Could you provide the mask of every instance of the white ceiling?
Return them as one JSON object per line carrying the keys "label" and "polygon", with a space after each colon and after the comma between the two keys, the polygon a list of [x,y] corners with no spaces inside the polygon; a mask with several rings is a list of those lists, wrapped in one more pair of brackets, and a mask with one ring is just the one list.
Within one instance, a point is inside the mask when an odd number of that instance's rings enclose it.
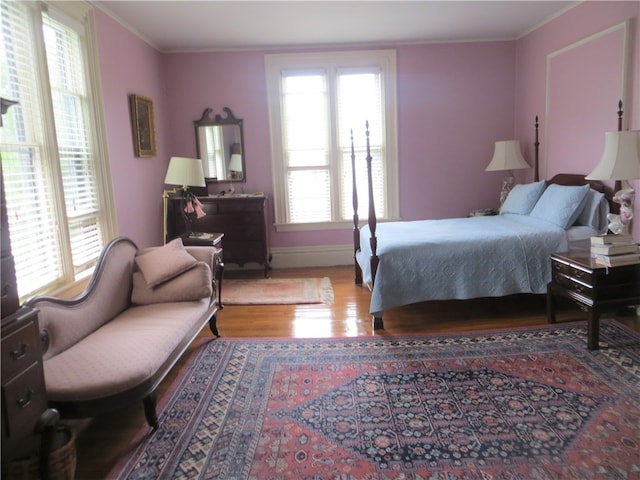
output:
{"label": "white ceiling", "polygon": [[336,45],[340,44],[359,45],[495,40],[510,40],[518,38],[575,5],[575,1],[462,1],[346,0],[320,1],[313,0],[281,1],[266,0],[262,1],[124,0],[97,0],[93,3],[158,50],[165,52],[281,48]]}

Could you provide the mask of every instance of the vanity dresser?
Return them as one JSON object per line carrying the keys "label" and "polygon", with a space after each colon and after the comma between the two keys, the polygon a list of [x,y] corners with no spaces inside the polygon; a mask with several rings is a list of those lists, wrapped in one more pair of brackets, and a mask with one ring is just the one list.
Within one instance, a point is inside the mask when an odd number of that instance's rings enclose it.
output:
{"label": "vanity dresser", "polygon": [[[207,195],[205,188],[204,194],[197,197],[202,204],[205,216],[187,225],[182,212],[184,200],[180,196],[168,198],[166,223],[167,227],[167,241],[180,236],[188,239],[185,243],[191,244],[198,243],[190,233],[223,234],[222,246],[224,265],[232,263],[242,266],[249,263],[257,263],[263,267],[265,277],[269,276],[271,259],[267,221],[267,197],[264,193],[240,194],[231,193],[212,195]],[[231,192],[242,189],[234,189],[233,185],[243,184],[247,179],[243,119],[235,117],[230,108],[224,106],[222,114],[215,114],[211,108],[206,108],[199,119],[194,121],[197,155],[202,161],[203,172],[207,185],[217,189],[217,185],[221,184]]]}
{"label": "vanity dresser", "polygon": [[[223,258],[224,264],[234,263],[243,266],[248,263],[254,262],[264,267],[265,278],[269,276],[271,257],[269,246],[266,210],[267,197],[263,194],[236,194],[232,195],[198,196],[206,216],[196,220],[189,226],[192,232],[209,234],[220,232],[224,234],[223,243]],[[187,230],[185,221],[181,212],[181,206],[182,198],[169,198],[167,214],[167,231],[169,240],[186,234]]]}

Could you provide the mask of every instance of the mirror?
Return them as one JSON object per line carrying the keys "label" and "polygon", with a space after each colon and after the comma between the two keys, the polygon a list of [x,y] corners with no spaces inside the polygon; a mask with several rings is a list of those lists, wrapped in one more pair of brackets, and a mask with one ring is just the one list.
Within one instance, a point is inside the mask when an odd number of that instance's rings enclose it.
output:
{"label": "mirror", "polygon": [[235,117],[229,107],[223,107],[224,117],[217,114],[212,117],[212,109],[208,108],[204,110],[202,117],[194,122],[196,134],[196,141],[198,158],[202,160],[205,179],[207,183],[230,182],[246,182],[243,128],[243,120]]}

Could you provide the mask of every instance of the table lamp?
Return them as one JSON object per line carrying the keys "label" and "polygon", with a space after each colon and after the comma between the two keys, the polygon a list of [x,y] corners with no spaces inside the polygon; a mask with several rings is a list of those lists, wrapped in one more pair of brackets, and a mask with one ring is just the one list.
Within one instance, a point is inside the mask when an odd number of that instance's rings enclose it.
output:
{"label": "table lamp", "polygon": [[241,179],[243,174],[242,161],[242,155],[235,153],[231,155],[228,167],[231,179]]}
{"label": "table lamp", "polygon": [[[187,227],[188,232],[190,229],[191,215],[195,213],[198,217],[204,215],[199,202],[193,193],[189,192],[189,186],[195,186],[202,187],[206,186],[201,160],[184,157],[171,157],[165,178],[164,183],[170,185],[179,185],[183,191],[183,195],[186,205],[181,208]],[[163,242],[167,242],[167,204],[169,195],[177,193],[177,187],[170,190],[163,190],[163,203],[164,231]],[[185,208],[192,210],[186,213]]]}
{"label": "table lamp", "polygon": [[616,185],[613,200],[621,206],[619,214],[612,213],[608,215],[609,223],[609,230],[615,234],[628,234],[633,215],[635,192],[633,188],[622,188],[622,180],[640,179],[640,131],[618,131],[605,133],[605,147],[601,158],[594,170],[584,178],[591,180],[616,180]]}
{"label": "table lamp", "polygon": [[485,171],[509,171],[504,179],[500,195],[500,207],[503,204],[507,196],[513,187],[514,183],[514,177],[513,170],[517,169],[530,168],[530,166],[521,154],[520,143],[518,140],[509,140],[505,141],[496,141],[493,157],[490,163],[485,169]]}

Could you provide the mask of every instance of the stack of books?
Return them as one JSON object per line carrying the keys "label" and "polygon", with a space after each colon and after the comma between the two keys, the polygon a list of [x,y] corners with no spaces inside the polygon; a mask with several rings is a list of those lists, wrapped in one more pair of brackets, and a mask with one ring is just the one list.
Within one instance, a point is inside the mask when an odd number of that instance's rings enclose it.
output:
{"label": "stack of books", "polygon": [[607,234],[607,235],[591,237],[591,254],[597,264],[609,267],[636,264],[640,263],[640,249],[630,234]]}

